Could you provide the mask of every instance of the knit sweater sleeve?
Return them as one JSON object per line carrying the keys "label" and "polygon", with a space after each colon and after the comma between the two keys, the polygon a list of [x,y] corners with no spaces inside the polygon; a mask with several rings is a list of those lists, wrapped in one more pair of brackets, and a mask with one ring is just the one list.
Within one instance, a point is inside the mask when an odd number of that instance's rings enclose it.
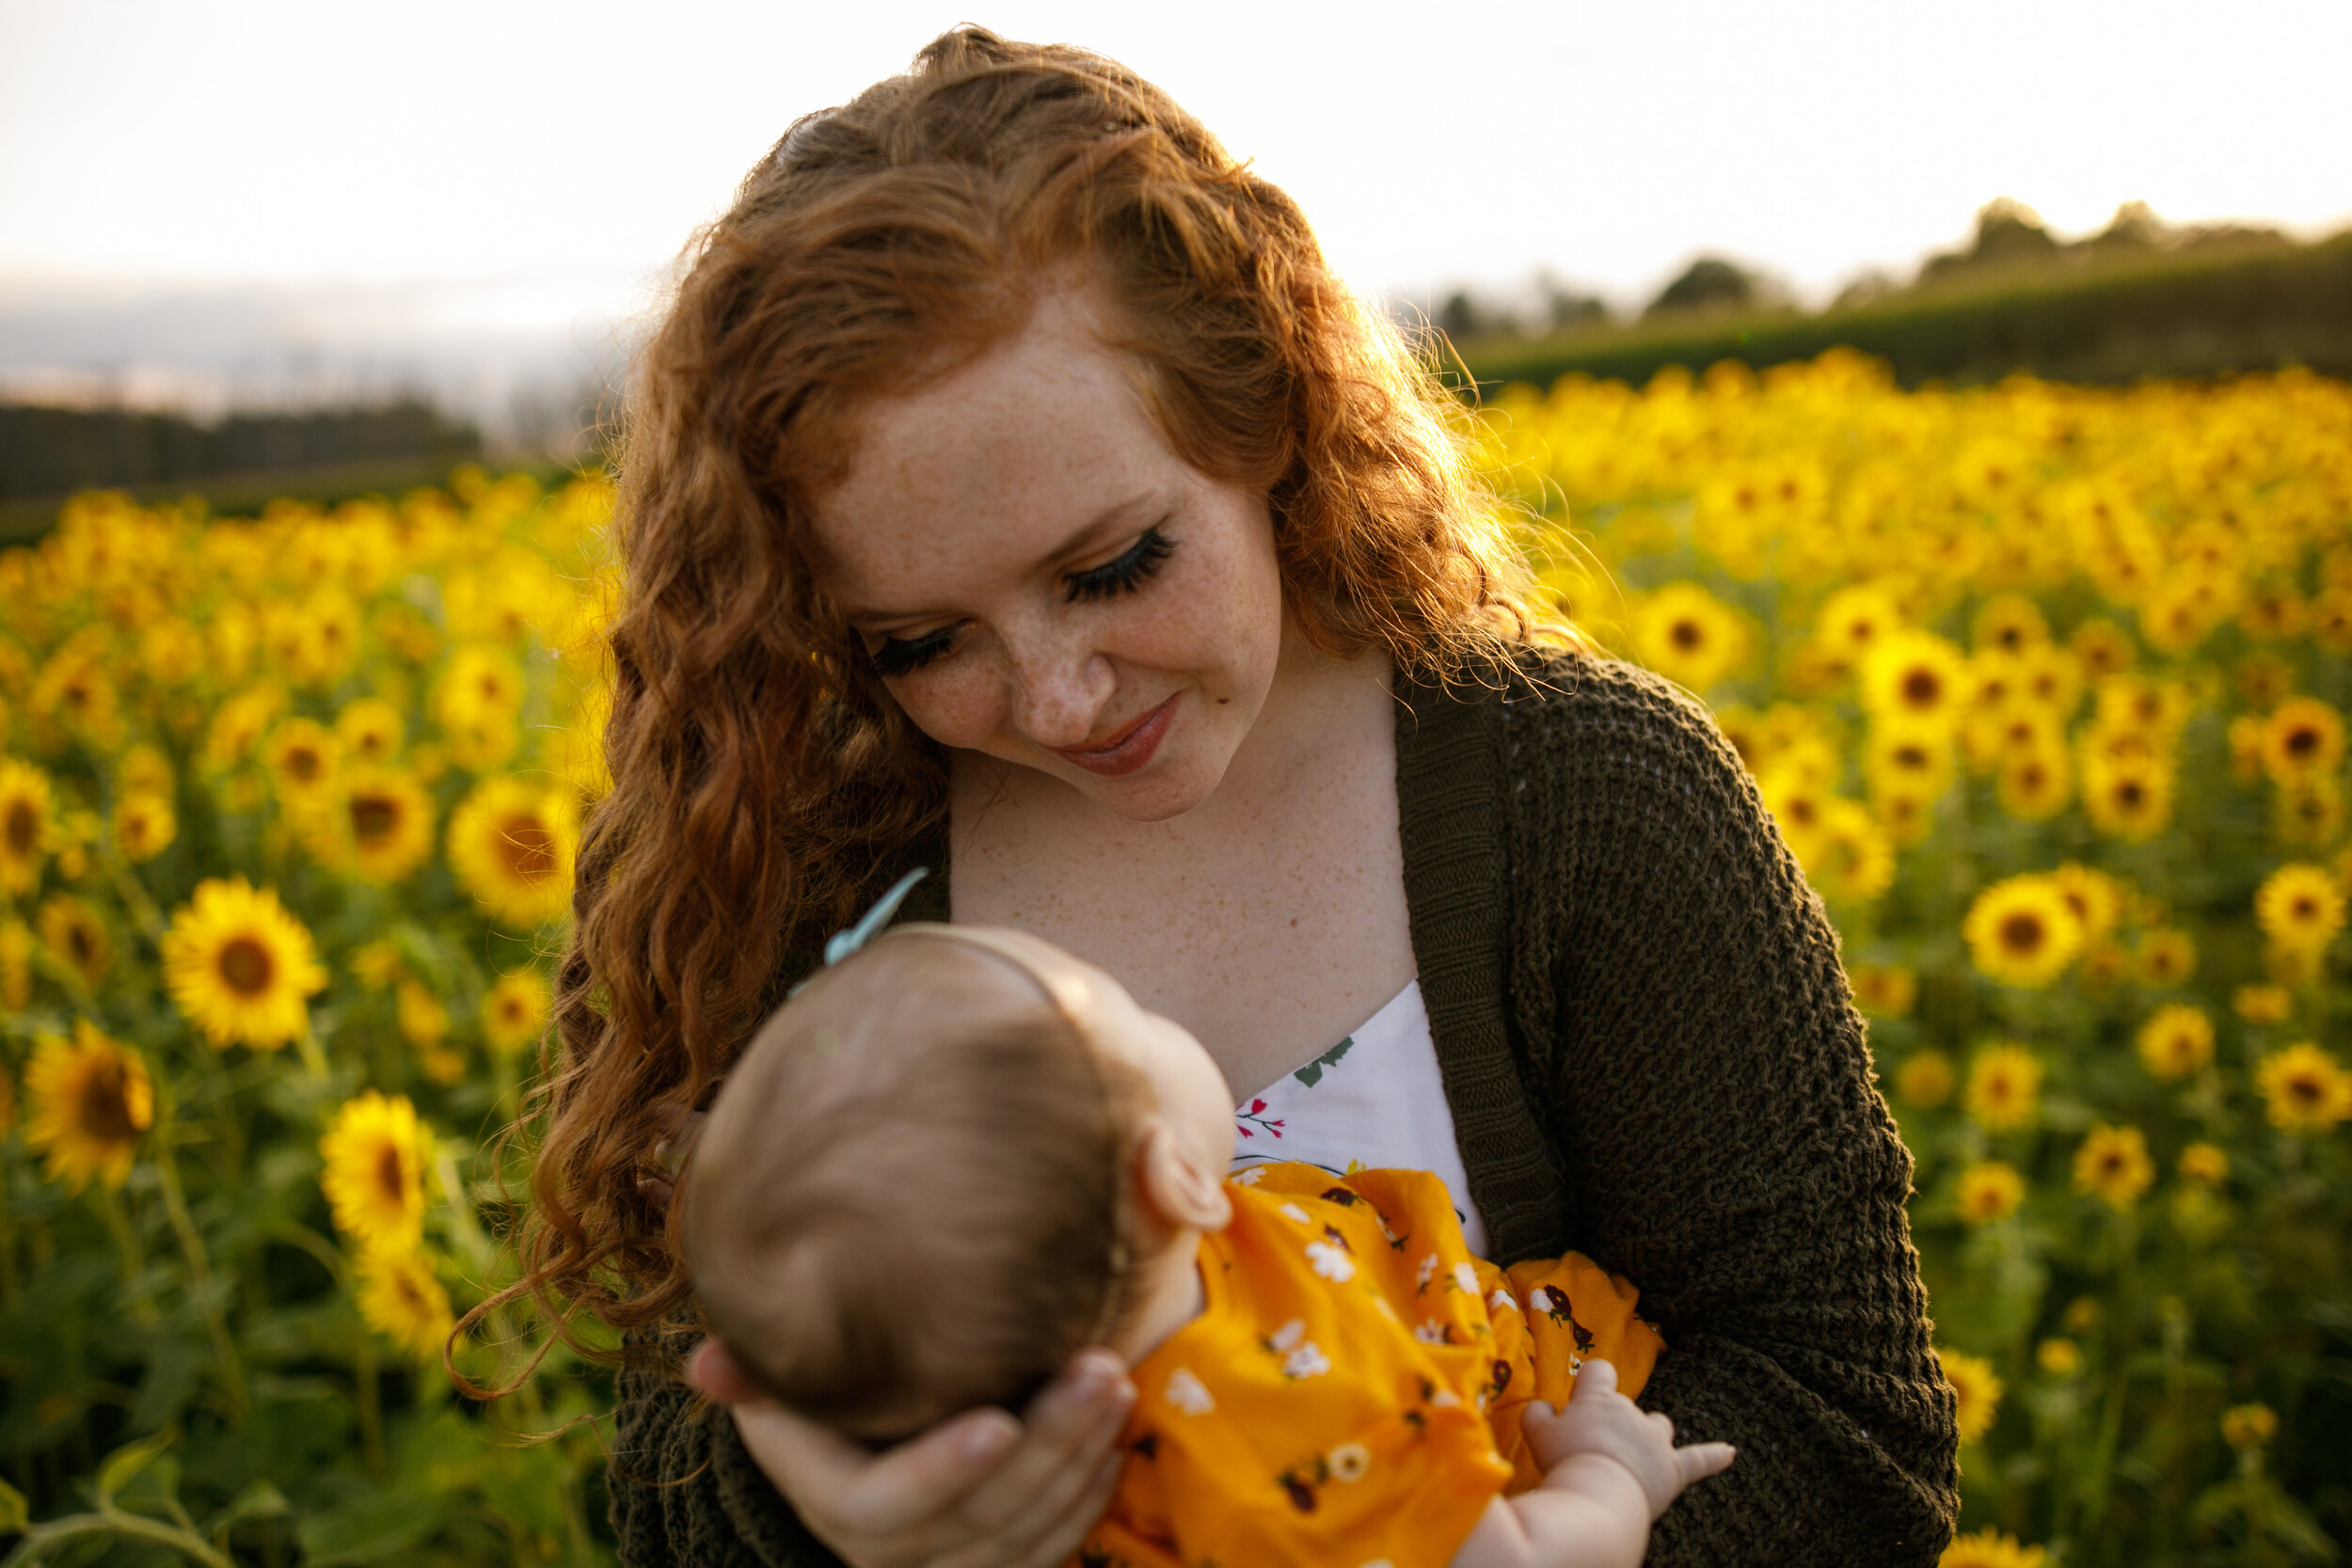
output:
{"label": "knit sweater sleeve", "polygon": [[811,1535],[743,1448],[728,1412],[705,1405],[686,1385],[655,1367],[625,1370],[614,1412],[614,1440],[607,1474],[612,1521],[621,1568],[839,1568],[838,1560]]}
{"label": "knit sweater sleeve", "polygon": [[1543,685],[1500,705],[1512,857],[1513,999],[1529,1071],[1564,1167],[1569,1241],[1629,1277],[1668,1341],[1641,1402],[1675,1419],[1679,1441],[1728,1440],[1740,1450],[1732,1470],[1688,1490],[1657,1524],[1650,1564],[1932,1565],[1949,1539],[1957,1509],[1953,1399],[1930,1351],[1927,1306],[1905,1214],[1913,1164],[1879,1093],[1829,921],[1711,717],[1666,682],[1608,660],[1562,657],[1536,670]]}

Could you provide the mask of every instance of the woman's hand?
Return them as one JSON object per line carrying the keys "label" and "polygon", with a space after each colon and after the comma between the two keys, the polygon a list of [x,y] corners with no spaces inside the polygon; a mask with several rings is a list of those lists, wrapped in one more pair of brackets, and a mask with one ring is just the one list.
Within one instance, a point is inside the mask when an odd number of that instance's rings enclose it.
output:
{"label": "woman's hand", "polygon": [[852,1568],[1055,1568],[1071,1555],[1106,1505],[1117,1481],[1120,1457],[1111,1448],[1135,1397],[1120,1358],[1100,1347],[1080,1354],[1057,1382],[1033,1400],[1023,1421],[993,1407],[970,1411],[879,1455],[787,1411],[757,1393],[722,1344],[707,1338],[689,1360],[689,1378],[708,1397],[730,1407],[744,1447],[815,1535]]}

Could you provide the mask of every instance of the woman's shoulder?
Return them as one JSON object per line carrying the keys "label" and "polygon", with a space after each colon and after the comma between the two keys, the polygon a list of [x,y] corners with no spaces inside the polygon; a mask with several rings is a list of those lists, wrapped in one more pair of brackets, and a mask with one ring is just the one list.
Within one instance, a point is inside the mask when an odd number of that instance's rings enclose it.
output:
{"label": "woman's shoulder", "polygon": [[1607,775],[1625,785],[1653,784],[1685,795],[1744,786],[1745,773],[1740,759],[1708,709],[1692,693],[1657,674],[1615,657],[1575,649],[1522,645],[1466,699],[1492,712],[1503,736],[1502,762],[1516,790],[1573,775]]}

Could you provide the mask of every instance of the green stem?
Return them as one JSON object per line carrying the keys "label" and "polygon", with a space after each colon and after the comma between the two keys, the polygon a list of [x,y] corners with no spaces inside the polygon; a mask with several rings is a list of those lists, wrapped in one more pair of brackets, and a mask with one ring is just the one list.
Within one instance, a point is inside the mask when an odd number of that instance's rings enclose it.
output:
{"label": "green stem", "polygon": [[380,1475],[386,1467],[377,1359],[373,1331],[363,1328],[354,1362],[356,1403],[359,1418],[364,1464],[371,1472]]}
{"label": "green stem", "polygon": [[70,1515],[29,1528],[7,1559],[0,1559],[0,1568],[27,1568],[51,1547],[72,1539],[92,1536],[128,1537],[169,1546],[209,1568],[238,1568],[233,1560],[190,1529],[107,1506],[99,1512]]}
{"label": "green stem", "polygon": [[302,1030],[297,1038],[297,1053],[309,1077],[314,1082],[323,1082],[328,1075],[327,1063],[306,1011]]}
{"label": "green stem", "polygon": [[165,1206],[189,1270],[192,1291],[199,1297],[222,1382],[234,1412],[240,1419],[249,1407],[246,1377],[216,1293],[209,1256],[188,1212],[174,1156],[167,1138],[155,1139],[155,1164]]}
{"label": "green stem", "polygon": [[119,1250],[126,1291],[132,1291],[130,1307],[135,1321],[142,1327],[153,1327],[158,1320],[157,1310],[140,1280],[144,1259],[119,1192],[102,1182],[97,1189],[95,1203]]}
{"label": "green stem", "polygon": [[115,846],[107,840],[99,847],[99,857],[115,887],[144,935],[152,943],[158,943],[167,927],[167,923],[143,883],[139,881]]}

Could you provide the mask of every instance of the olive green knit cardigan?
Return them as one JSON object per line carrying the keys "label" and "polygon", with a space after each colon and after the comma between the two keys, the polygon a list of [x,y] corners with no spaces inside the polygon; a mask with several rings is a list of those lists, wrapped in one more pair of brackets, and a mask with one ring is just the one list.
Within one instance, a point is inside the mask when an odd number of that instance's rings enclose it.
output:
{"label": "olive green knit cardigan", "polygon": [[[1954,1400],[1936,1365],[1905,1210],[1913,1166],[1879,1094],[1826,917],[1706,711],[1664,682],[1610,660],[1534,655],[1495,686],[1400,689],[1397,784],[1410,927],[1425,1004],[1470,1188],[1501,1264],[1579,1248],[1630,1278],[1668,1343],[1639,1402],[1672,1416],[1680,1440],[1727,1439],[1740,1449],[1733,1468],[1687,1491],[1656,1524],[1649,1563],[1880,1568],[1936,1562],[1957,1513]],[[675,1378],[643,1370],[624,1374],[609,1485],[621,1560],[631,1568],[809,1568],[833,1562],[745,1454],[725,1413],[704,1408]],[[931,879],[903,917],[946,918],[946,879]],[[944,864],[936,841],[908,854]]]}

